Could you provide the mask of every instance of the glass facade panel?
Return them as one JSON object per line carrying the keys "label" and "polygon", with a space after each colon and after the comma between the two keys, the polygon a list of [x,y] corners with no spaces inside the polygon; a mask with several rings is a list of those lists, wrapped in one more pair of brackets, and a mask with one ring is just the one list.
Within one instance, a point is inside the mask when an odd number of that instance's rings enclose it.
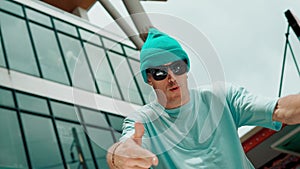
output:
{"label": "glass facade panel", "polygon": [[121,97],[116,83],[112,72],[106,57],[104,49],[101,48],[87,43],[85,43],[85,48],[94,74],[99,88],[101,94],[105,95],[112,96],[115,98],[121,99]]}
{"label": "glass facade panel", "polygon": [[92,76],[90,71],[79,40],[62,34],[59,34],[59,36],[62,46],[64,54],[65,60],[66,60],[69,72],[70,72],[73,83],[73,86],[84,89],[94,92],[96,91]]}
{"label": "glass facade panel", "polygon": [[123,51],[120,44],[114,41],[104,38],[103,37],[103,42],[106,49],[115,51],[123,54]]}
{"label": "glass facade panel", "polygon": [[[69,169],[75,169],[82,168],[82,165],[79,160],[79,154],[81,154],[83,158],[85,163],[87,163],[88,167],[92,168],[96,168],[95,167],[92,161],[92,157],[91,154],[83,128],[79,125],[69,123],[61,122],[57,122],[57,126],[59,134],[59,135],[62,145],[64,156],[66,160]],[[82,153],[80,153],[79,149],[80,148]]]}
{"label": "glass facade panel", "polygon": [[113,128],[116,130],[121,131],[122,131],[122,126],[124,118],[124,117],[112,115],[108,115],[109,120],[112,127]]}
{"label": "glass facade panel", "polygon": [[87,129],[88,135],[91,141],[93,149],[98,166],[102,169],[109,169],[109,168],[106,162],[106,154],[108,149],[114,142],[110,131],[103,130],[89,127],[87,127]]}
{"label": "glass facade panel", "polygon": [[51,106],[53,113],[55,117],[59,117],[62,118],[79,122],[80,121],[79,119],[80,115],[76,113],[78,112],[77,107],[70,105],[62,103],[51,101]]}
{"label": "glass facade panel", "polygon": [[52,27],[51,21],[49,16],[43,14],[39,12],[35,11],[31,9],[26,8],[26,12],[27,16],[29,19],[40,23],[41,24],[43,24],[47,26]]}
{"label": "glass facade panel", "polygon": [[24,16],[23,11],[21,5],[19,5],[8,0],[0,0],[0,8],[4,10],[8,11],[21,16]]}
{"label": "glass facade panel", "polygon": [[33,168],[42,168],[61,169],[63,168],[63,164],[59,150],[52,123],[50,119],[31,115],[22,113],[21,115],[25,131],[26,139]]}
{"label": "glass facade panel", "polygon": [[98,111],[91,110],[83,108],[81,108],[81,114],[82,112],[83,119],[86,124],[90,124],[103,127],[107,127],[107,128],[109,127],[104,114]]}
{"label": "glass facade panel", "polygon": [[0,35],[0,66],[5,67],[6,67],[5,58],[4,59],[4,54],[3,51],[4,53],[1,42],[2,40],[2,38]]}
{"label": "glass facade panel", "polygon": [[[32,168],[54,168],[52,169],[64,168],[61,156],[65,157],[68,167],[76,169],[84,165],[78,160],[80,151],[88,168],[96,168],[91,153],[92,150],[99,169],[100,168],[108,168],[105,157],[107,150],[114,142],[114,137],[119,139],[120,135],[117,131],[111,132],[106,118],[104,113],[99,111],[85,108],[80,108],[85,122],[89,124],[107,128],[108,129],[101,129],[90,126],[86,126],[88,135],[86,136],[85,132],[82,127],[78,123],[76,112],[73,105],[56,101],[50,102],[52,112],[55,117],[60,117],[68,120],[72,120],[75,122],[66,122],[56,119],[56,124],[58,132],[58,136],[62,147],[63,154],[60,154],[57,136],[55,134],[52,119],[47,117],[42,117],[38,115],[31,114],[31,112],[41,112],[44,108],[49,112],[45,99],[21,93],[15,93],[21,110],[28,110],[29,112],[21,112],[21,119],[23,123],[23,127],[25,134],[26,144],[28,147],[29,155],[31,162]],[[17,117],[17,112],[0,108],[0,135],[5,136],[0,141],[0,168],[28,168],[21,135]],[[0,88],[0,96],[6,97],[0,101],[7,100],[1,105],[9,105],[14,108],[12,93],[13,91]],[[123,117],[109,114],[109,119],[114,129],[120,130],[122,125]],[[89,140],[91,144],[88,144]]]}
{"label": "glass facade panel", "polygon": [[8,110],[0,108],[0,137],[1,135],[0,144],[0,168],[16,168],[14,169],[28,168],[24,149],[21,136],[19,125],[17,119],[17,115],[15,111]]}
{"label": "glass facade panel", "polygon": [[15,106],[12,93],[11,91],[3,89],[0,88],[0,105],[12,107],[16,107]]}
{"label": "glass facade panel", "polygon": [[36,97],[24,94],[18,93],[16,95],[18,103],[19,108],[23,110],[25,110],[37,113],[46,114],[50,114],[49,111],[47,103],[48,102],[44,99],[43,99]]}
{"label": "glass facade panel", "polygon": [[123,135],[119,132],[113,132],[115,137],[118,142],[121,137]]}
{"label": "glass facade panel", "polygon": [[56,29],[65,33],[72,35],[76,37],[78,37],[77,30],[76,32],[76,27],[65,22],[58,20],[54,19],[54,22]]}
{"label": "glass facade panel", "polygon": [[111,61],[120,86],[121,90],[125,100],[128,101],[139,104],[143,104],[139,93],[138,91],[132,75],[128,64],[125,57],[111,52],[109,52],[109,57]]}
{"label": "glass facade panel", "polygon": [[96,44],[97,45],[102,46],[99,36],[97,34],[81,29],[79,29],[79,32],[81,36],[81,38],[85,40]]}
{"label": "glass facade panel", "polygon": [[[100,94],[120,99],[122,90],[127,102],[142,103],[132,77],[126,58],[123,54],[122,44],[108,38],[103,38],[107,48],[120,55],[112,53],[108,57],[101,40],[102,36],[84,28],[80,28],[47,14],[47,10],[40,12],[33,7],[27,7],[26,3],[19,5],[24,1],[0,0],[0,27],[1,31],[0,42],[0,67],[7,67],[11,69],[35,76],[41,76],[38,67],[42,73],[42,78],[56,82],[51,84],[61,83],[93,92],[97,92],[95,82],[99,87]],[[121,136],[119,132],[122,128],[123,117],[109,114],[108,120],[105,112],[86,108],[81,108],[58,100],[48,99],[43,96],[37,96],[18,89],[9,89],[0,86],[0,136],[4,136],[0,140],[0,168],[47,168],[59,169],[65,167],[62,156],[66,159],[67,167],[76,169],[84,167],[78,155],[82,152],[84,163],[89,168],[108,168],[105,157],[108,148]],[[86,123],[86,132],[80,124],[78,110],[82,112],[81,116]],[[128,57],[135,57],[134,49],[126,47]],[[6,54],[8,65],[5,61],[4,50]],[[111,66],[117,71],[115,76]],[[82,49],[82,43],[85,47],[86,53]],[[121,86],[121,92],[119,87],[118,82]],[[22,125],[18,124],[21,119]],[[55,133],[57,127],[58,133]]]}
{"label": "glass facade panel", "polygon": [[37,66],[30,40],[27,28],[24,20],[18,18],[4,13],[0,12],[1,26],[2,33],[4,41],[6,51],[10,68],[30,74],[35,75],[39,75]]}
{"label": "glass facade panel", "polygon": [[134,58],[139,60],[140,58],[140,52],[138,50],[130,48],[131,47],[124,46],[124,48],[125,52],[128,57]]}
{"label": "glass facade panel", "polygon": [[67,75],[65,67],[59,49],[56,38],[55,37],[54,31],[51,30],[41,26],[35,25],[37,24],[30,23],[30,25],[35,45],[39,61],[42,71],[44,78],[65,84],[70,85]]}
{"label": "glass facade panel", "polygon": [[[155,98],[155,96],[153,90],[151,86],[145,83],[142,77],[140,70],[140,63],[134,60],[130,59],[129,58],[129,62],[131,66],[133,71],[136,78],[141,91],[144,99],[146,103],[148,103]],[[152,96],[154,97],[151,97]]]}

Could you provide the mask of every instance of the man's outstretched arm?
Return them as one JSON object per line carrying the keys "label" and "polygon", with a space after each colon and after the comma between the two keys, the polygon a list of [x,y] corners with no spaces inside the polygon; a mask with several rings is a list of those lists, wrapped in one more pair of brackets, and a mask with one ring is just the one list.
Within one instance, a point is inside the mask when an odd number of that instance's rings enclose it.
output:
{"label": "man's outstretched arm", "polygon": [[276,107],[274,111],[272,119],[275,121],[279,121],[283,123],[291,125],[296,124],[300,124],[300,94],[296,94],[294,95],[290,95],[283,97],[279,99]]}
{"label": "man's outstretched arm", "polygon": [[135,123],[135,132],[133,136],[125,141],[126,142],[120,142],[116,143],[110,147],[108,151],[106,156],[108,165],[112,169],[134,169],[139,168],[141,169],[146,168],[144,169],[150,168],[153,164],[155,167],[158,163],[158,158],[151,152],[141,147],[142,141],[142,137],[144,134],[144,128],[142,123]]}

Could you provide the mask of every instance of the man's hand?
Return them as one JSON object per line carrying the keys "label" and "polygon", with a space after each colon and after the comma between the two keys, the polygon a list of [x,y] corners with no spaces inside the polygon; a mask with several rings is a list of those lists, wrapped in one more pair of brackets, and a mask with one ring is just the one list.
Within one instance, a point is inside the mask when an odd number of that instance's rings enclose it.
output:
{"label": "man's hand", "polygon": [[276,107],[273,114],[273,120],[275,121],[279,121],[283,123],[292,125],[293,124],[300,124],[300,94],[296,94],[298,95],[291,95],[283,97],[279,99]]}
{"label": "man's hand", "polygon": [[[123,169],[134,169],[145,169],[149,168],[153,165],[157,166],[158,162],[158,158],[151,152],[141,147],[142,141],[142,137],[144,134],[144,127],[142,123],[136,122],[135,125],[135,132],[132,138],[128,139],[123,143],[117,143],[112,146],[111,147],[108,151],[107,156],[107,161],[110,167],[110,168]],[[112,165],[112,156],[114,156],[114,163]],[[113,154],[114,151],[114,155]]]}

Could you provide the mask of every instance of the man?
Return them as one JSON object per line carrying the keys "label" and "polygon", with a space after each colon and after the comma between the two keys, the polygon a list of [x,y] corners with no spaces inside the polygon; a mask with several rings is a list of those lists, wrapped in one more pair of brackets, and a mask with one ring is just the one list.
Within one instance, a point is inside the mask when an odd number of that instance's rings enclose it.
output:
{"label": "man", "polygon": [[188,56],[176,40],[161,32],[153,28],[150,28],[147,39],[141,51],[140,57],[141,65],[141,70],[144,81],[153,87],[157,96],[157,100],[144,106],[133,115],[126,118],[124,122],[123,135],[119,142],[111,146],[107,154],[107,162],[111,168],[149,168],[151,167],[165,169],[183,168],[181,169],[196,168],[254,168],[245,155],[238,136],[237,131],[238,127],[245,125],[257,125],[270,128],[276,130],[281,130],[282,123],[291,124],[296,124],[300,122],[300,95],[292,95],[278,99],[271,99],[254,96],[242,88],[238,88],[224,83],[217,83],[212,85],[213,87],[208,89],[202,88],[189,90],[187,83],[187,73],[190,67],[190,62]]}

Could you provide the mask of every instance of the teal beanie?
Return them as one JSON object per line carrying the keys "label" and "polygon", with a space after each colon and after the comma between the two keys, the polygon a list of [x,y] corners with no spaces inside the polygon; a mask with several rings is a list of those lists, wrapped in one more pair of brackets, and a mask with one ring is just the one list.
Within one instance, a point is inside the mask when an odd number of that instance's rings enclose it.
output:
{"label": "teal beanie", "polygon": [[147,78],[146,69],[152,67],[158,66],[179,60],[181,60],[186,59],[188,68],[188,72],[190,68],[190,62],[188,56],[179,43],[173,38],[164,33],[161,32],[154,28],[150,28],[148,34],[147,38],[141,50],[140,57],[140,68],[144,82],[147,83]]}

